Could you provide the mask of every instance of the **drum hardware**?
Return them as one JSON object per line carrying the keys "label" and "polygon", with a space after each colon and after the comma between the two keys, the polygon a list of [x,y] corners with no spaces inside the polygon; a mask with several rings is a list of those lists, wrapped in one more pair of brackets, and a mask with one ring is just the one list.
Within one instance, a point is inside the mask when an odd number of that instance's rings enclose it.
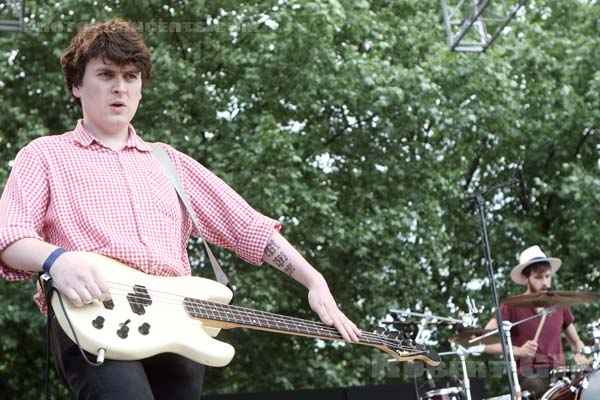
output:
{"label": "drum hardware", "polygon": [[600,374],[597,374],[598,370],[592,370],[591,372],[572,380],[565,378],[555,383],[541,398],[541,400],[598,400],[600,397]]}
{"label": "drum hardware", "polygon": [[433,315],[429,310],[424,313],[414,312],[409,309],[399,310],[401,309],[394,309],[390,310],[390,313],[395,320],[391,322],[383,322],[386,323],[408,325],[408,321],[400,320],[403,318],[416,317],[421,319],[417,324],[417,333],[414,339],[415,343],[435,344],[431,339],[432,331],[426,328],[428,324],[437,325],[443,324],[450,325],[459,325],[465,327],[476,327],[478,319],[475,317],[478,312],[474,301],[468,296],[467,297],[466,302],[469,309],[469,313],[463,313],[460,319],[435,315]]}
{"label": "drum hardware", "polygon": [[432,390],[425,392],[421,400],[461,400],[460,394],[462,391],[462,389],[455,387],[444,388],[440,389]]}
{"label": "drum hardware", "polygon": [[586,331],[589,339],[591,340],[598,341],[600,338],[600,325],[597,320],[593,322],[586,325]]}
{"label": "drum hardware", "polygon": [[429,311],[424,312],[426,313],[420,313],[411,311],[410,309],[402,310],[394,309],[396,310],[390,310],[390,314],[403,318],[412,317],[417,317],[422,318],[425,322],[433,324],[457,324],[462,323],[462,320],[450,317],[445,317],[434,315]]}
{"label": "drum hardware", "polygon": [[593,368],[596,369],[600,368],[600,326],[599,321],[595,321],[586,325],[586,331],[589,339],[594,341],[594,346],[585,346],[580,352],[581,354],[586,355],[592,355],[593,359]]}
{"label": "drum hardware", "polygon": [[592,369],[592,367],[585,365],[573,365],[571,366],[567,366],[554,368],[550,370],[550,384],[552,385],[560,381],[565,381],[563,382],[569,383],[579,377],[589,373]]}
{"label": "drum hardware", "polygon": [[[449,317],[445,317],[434,315],[429,311],[422,313],[414,312],[409,309],[402,310],[396,309],[390,310],[390,313],[395,320],[391,323],[397,323],[396,320],[400,318],[415,317],[421,318],[421,323],[438,324],[460,324],[465,327],[475,327],[477,324],[477,319],[475,316],[478,312],[474,301],[468,296],[467,297],[466,302],[470,312],[462,314],[461,319]],[[399,321],[400,323],[404,323],[404,321]]]}
{"label": "drum hardware", "polygon": [[[394,320],[393,321],[385,320],[380,323],[387,324],[409,326],[416,325],[417,331],[415,338],[413,339],[416,343],[431,344],[435,344],[431,339],[433,331],[427,328],[427,324],[438,325],[455,325],[459,324],[465,327],[475,327],[478,319],[474,316],[478,313],[475,303],[471,298],[467,296],[466,302],[470,312],[461,315],[461,319],[434,315],[429,311],[422,313],[414,312],[409,309],[393,309],[388,312]],[[475,353],[474,349],[464,349],[457,352],[445,353],[447,355],[459,355],[463,368],[463,375],[466,383],[462,386],[437,389],[429,371],[425,370],[431,390],[427,391],[421,396],[418,388],[416,375],[413,368],[413,379],[415,383],[416,392],[418,400],[461,400],[460,393],[464,391],[466,396],[465,400],[471,400],[470,385],[466,368],[465,355]],[[413,320],[405,320],[412,317],[421,319],[417,322]],[[398,362],[394,358],[387,361],[390,362]],[[460,355],[459,352],[464,354]]]}
{"label": "drum hardware", "polygon": [[461,363],[462,369],[462,376],[463,374],[462,385],[463,387],[461,391],[465,394],[465,400],[471,400],[471,389],[466,362],[466,356],[470,354],[479,355],[483,352],[483,345],[466,348],[462,346],[458,345],[458,349],[456,351],[450,352],[439,353],[440,357],[458,355]]}
{"label": "drum hardware", "polygon": [[592,366],[593,369],[599,369],[600,367],[600,344],[597,343],[592,346],[584,346],[580,351],[581,354],[587,356],[592,355],[593,359]]}
{"label": "drum hardware", "polygon": [[[513,385],[511,389],[511,395],[514,395],[518,399],[522,399],[523,394],[519,382],[517,372],[517,367],[514,355],[510,332],[513,327],[530,320],[539,317],[545,318],[543,317],[551,314],[555,311],[555,307],[549,307],[551,308],[546,308],[531,316],[516,322],[512,323],[508,321],[502,321],[502,330],[506,339],[506,347],[507,355],[509,360],[511,381]],[[494,329],[478,337],[473,338],[467,341],[473,344],[481,343],[488,338],[499,333],[499,329]]]}
{"label": "drum hardware", "polygon": [[[413,312],[409,310],[389,310],[393,318],[401,318],[416,317],[421,318],[419,322],[412,321],[411,324],[417,326],[417,332],[413,340],[417,343],[421,344],[436,345],[437,343],[431,339],[433,331],[427,328],[427,324],[456,324],[461,322],[461,320],[449,317],[443,317],[434,315],[430,312],[421,313]],[[398,320],[394,321],[384,321],[384,323],[393,324],[409,325],[407,321]]]}
{"label": "drum hardware", "polygon": [[[490,398],[484,399],[485,400],[510,400],[511,398],[511,394],[507,394],[503,395]],[[522,394],[522,400],[530,400],[534,399],[531,394],[531,393],[527,391],[523,391]]]}

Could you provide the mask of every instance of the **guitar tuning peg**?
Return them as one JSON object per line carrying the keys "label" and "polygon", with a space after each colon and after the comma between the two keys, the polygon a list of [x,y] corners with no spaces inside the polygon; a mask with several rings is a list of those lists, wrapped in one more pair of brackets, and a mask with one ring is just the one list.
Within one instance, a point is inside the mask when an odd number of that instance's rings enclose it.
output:
{"label": "guitar tuning peg", "polygon": [[374,331],[373,333],[375,333],[381,335],[385,334],[386,331],[385,328],[381,327],[377,327]]}
{"label": "guitar tuning peg", "polygon": [[390,339],[395,339],[399,336],[399,332],[395,331],[391,331],[393,332],[386,332],[386,336]]}

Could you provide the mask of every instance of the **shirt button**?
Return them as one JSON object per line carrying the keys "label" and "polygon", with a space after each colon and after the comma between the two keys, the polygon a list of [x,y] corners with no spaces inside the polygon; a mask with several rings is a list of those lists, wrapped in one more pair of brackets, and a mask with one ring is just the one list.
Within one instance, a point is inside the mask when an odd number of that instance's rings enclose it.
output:
{"label": "shirt button", "polygon": [[147,241],[147,237],[146,235],[142,235],[141,238],[142,242],[146,243],[148,240]]}

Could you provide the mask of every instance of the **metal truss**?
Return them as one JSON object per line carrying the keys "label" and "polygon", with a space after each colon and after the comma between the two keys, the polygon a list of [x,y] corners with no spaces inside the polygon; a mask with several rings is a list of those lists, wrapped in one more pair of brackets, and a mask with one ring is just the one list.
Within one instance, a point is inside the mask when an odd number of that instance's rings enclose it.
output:
{"label": "metal truss", "polygon": [[[25,0],[2,0],[0,6],[0,32],[18,32],[24,30],[25,20]],[[8,16],[15,17],[14,19],[4,19]]]}
{"label": "metal truss", "polygon": [[449,48],[453,51],[468,52],[483,52],[487,50],[517,13],[520,8],[525,4],[526,0],[514,0],[507,5],[505,0],[441,0],[442,7]]}

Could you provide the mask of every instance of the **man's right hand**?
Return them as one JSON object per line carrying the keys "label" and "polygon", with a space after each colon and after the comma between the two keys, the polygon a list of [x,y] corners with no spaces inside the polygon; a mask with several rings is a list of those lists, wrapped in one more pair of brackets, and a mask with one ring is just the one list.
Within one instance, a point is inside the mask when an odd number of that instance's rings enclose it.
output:
{"label": "man's right hand", "polygon": [[79,257],[76,253],[70,252],[65,252],[56,259],[50,271],[55,287],[77,307],[90,303],[95,299],[103,301],[109,298],[109,288],[97,267],[91,263]]}
{"label": "man's right hand", "polygon": [[521,346],[515,348],[515,355],[518,357],[533,357],[536,353],[538,345],[537,341],[530,340],[526,342]]}

